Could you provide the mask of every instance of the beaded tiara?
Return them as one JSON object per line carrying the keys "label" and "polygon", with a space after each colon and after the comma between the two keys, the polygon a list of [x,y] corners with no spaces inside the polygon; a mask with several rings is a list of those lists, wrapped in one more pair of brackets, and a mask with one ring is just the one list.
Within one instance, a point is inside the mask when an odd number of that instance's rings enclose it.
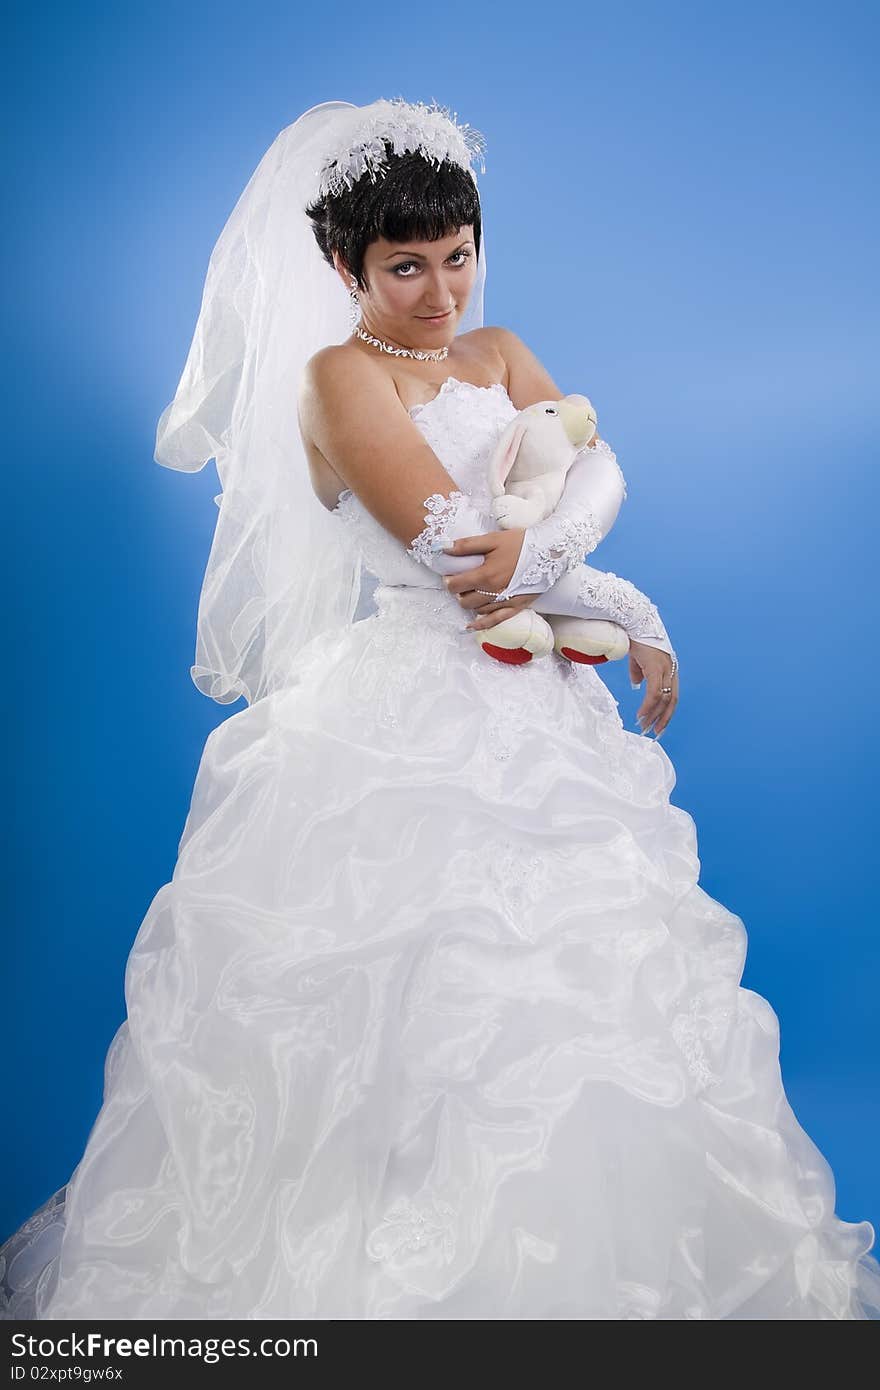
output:
{"label": "beaded tiara", "polygon": [[331,146],[324,154],[320,168],[316,171],[318,196],[335,195],[350,187],[368,170],[374,182],[380,168],[387,160],[385,140],[392,145],[394,154],[418,151],[438,166],[444,160],[450,160],[469,170],[474,157],[479,159],[481,171],[485,173],[485,138],[466,123],[458,123],[455,113],[435,103],[410,103],[398,97],[378,100],[364,107],[355,107],[342,121]]}

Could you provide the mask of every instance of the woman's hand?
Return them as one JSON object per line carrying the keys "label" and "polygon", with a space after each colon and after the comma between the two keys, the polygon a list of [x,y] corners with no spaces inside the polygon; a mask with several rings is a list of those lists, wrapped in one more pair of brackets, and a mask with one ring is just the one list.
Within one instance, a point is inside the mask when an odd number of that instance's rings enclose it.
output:
{"label": "woman's hand", "polygon": [[[531,603],[537,594],[518,595],[510,599],[500,602],[490,599],[484,599],[484,605],[475,611],[473,620],[466,625],[465,631],[479,629],[490,628],[502,622]],[[464,598],[470,596],[462,596],[459,601],[464,603]],[[483,595],[474,596],[482,599]]]}
{"label": "woman's hand", "polygon": [[523,528],[512,528],[469,537],[459,538],[444,549],[444,553],[457,556],[474,555],[485,555],[484,563],[467,571],[443,577],[448,591],[456,596],[462,607],[473,610],[474,620],[467,629],[493,627],[530,603],[538,594],[519,595],[500,602],[487,595],[503,591],[512,577],[519,559],[524,533]]}
{"label": "woman's hand", "polygon": [[[498,593],[504,590],[513,576],[521,553],[525,529],[511,528],[457,539],[443,548],[443,553],[458,557],[473,555],[485,555],[483,563],[465,571],[445,577],[449,591],[457,596],[465,596],[476,589]],[[479,594],[474,594],[474,602],[463,602],[465,607],[478,607],[483,601]]]}
{"label": "woman's hand", "polygon": [[[656,719],[655,737],[659,738],[668,726],[678,701],[679,691],[678,668],[674,677],[669,678],[672,667],[671,657],[666,653],[652,646],[630,639],[629,663],[631,680],[636,685],[641,684],[642,679],[648,679],[644,699],[636,716],[645,734]],[[667,695],[660,692],[663,686],[671,686],[673,692]]]}

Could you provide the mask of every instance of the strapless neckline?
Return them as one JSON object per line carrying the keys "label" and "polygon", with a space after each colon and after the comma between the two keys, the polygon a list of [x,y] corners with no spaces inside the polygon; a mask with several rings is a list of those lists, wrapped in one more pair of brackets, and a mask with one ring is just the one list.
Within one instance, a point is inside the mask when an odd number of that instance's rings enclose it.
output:
{"label": "strapless neckline", "polygon": [[[466,391],[479,392],[501,393],[509,403],[514,405],[507,389],[502,383],[493,383],[487,386],[482,386],[451,376],[444,380],[436,394],[426,402],[418,403],[408,409],[409,416],[413,418],[428,409],[455,387],[462,388]],[[338,512],[342,503],[354,495],[351,489],[346,488],[338,496],[333,512]]]}
{"label": "strapless neckline", "polygon": [[435,395],[426,402],[418,403],[409,409],[408,413],[412,416],[416,413],[424,410],[444,395],[446,391],[454,386],[460,387],[479,392],[501,391],[509,401],[510,397],[506,387],[501,383],[494,383],[488,386],[482,386],[450,376],[446,378]]}

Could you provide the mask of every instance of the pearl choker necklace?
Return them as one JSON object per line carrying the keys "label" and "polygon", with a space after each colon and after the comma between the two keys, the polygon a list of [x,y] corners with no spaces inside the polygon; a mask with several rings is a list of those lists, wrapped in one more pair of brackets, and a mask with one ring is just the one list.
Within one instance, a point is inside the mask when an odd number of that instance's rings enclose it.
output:
{"label": "pearl choker necklace", "polygon": [[418,360],[444,361],[448,354],[448,345],[438,350],[424,350],[395,347],[367,333],[358,324],[354,331],[359,338],[393,355],[411,358]]}

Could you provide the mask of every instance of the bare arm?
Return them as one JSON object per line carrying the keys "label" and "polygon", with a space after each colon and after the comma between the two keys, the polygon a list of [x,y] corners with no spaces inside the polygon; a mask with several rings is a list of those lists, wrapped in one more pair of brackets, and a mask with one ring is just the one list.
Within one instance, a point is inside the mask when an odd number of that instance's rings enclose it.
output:
{"label": "bare arm", "polygon": [[517,410],[521,410],[541,400],[560,400],[564,395],[537,357],[513,331],[496,325],[491,330],[493,344],[504,360],[507,376],[506,389]]}
{"label": "bare arm", "polygon": [[422,435],[399,398],[391,378],[361,355],[342,358],[334,348],[318,351],[305,368],[298,398],[300,422],[338,475],[384,528],[410,549],[410,555],[440,574],[456,574],[483,566],[483,555],[448,556],[439,547],[462,535],[480,536],[487,563],[496,550],[500,553],[491,570],[499,585],[509,581],[521,548],[523,531],[497,531],[492,515],[479,511],[461,491]]}
{"label": "bare arm", "polygon": [[299,392],[299,419],[331,466],[384,528],[407,546],[423,527],[423,499],[436,491],[446,495],[457,486],[417,428],[399,398],[391,377],[362,358],[343,358],[326,349],[317,353],[306,366]]}

